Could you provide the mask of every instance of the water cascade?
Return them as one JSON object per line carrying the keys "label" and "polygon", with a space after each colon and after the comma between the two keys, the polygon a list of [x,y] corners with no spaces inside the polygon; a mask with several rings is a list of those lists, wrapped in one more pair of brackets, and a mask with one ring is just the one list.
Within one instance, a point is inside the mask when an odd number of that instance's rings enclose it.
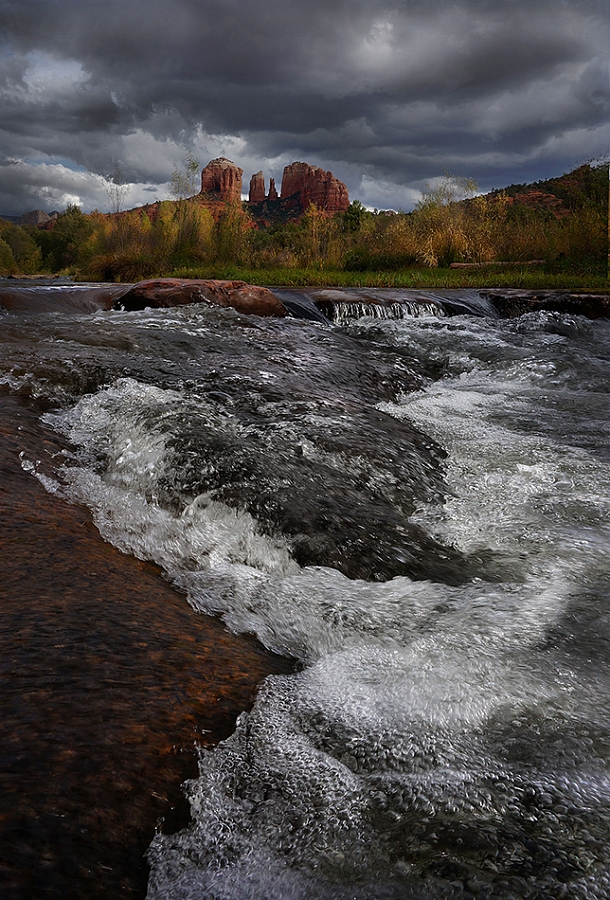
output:
{"label": "water cascade", "polygon": [[150,834],[148,900],[549,900],[605,900],[610,894],[610,575],[610,320],[544,310],[501,319],[483,295],[376,292],[373,300],[351,291],[305,290],[291,317],[263,319],[201,304],[168,310],[1,312],[0,381],[13,397],[34,405],[40,420],[67,448],[51,458],[23,454],[22,467],[60,501],[87,507],[103,539],[130,556],[156,564],[191,606],[297,664],[292,670],[270,674],[226,741],[198,749],[199,775],[187,783],[191,822],[176,833]]}

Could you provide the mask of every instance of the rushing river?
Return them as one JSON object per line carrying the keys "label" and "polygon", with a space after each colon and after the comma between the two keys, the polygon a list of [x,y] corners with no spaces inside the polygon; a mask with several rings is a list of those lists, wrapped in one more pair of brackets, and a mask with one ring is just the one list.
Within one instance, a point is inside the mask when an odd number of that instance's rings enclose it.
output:
{"label": "rushing river", "polygon": [[70,308],[0,310],[0,383],[44,406],[43,422],[70,442],[50,472],[25,455],[21,464],[51,492],[89,507],[102,537],[126,553],[158,563],[195,609],[222,618],[230,630],[254,635],[270,650],[298,661],[295,673],[270,676],[228,740],[200,754],[200,777],[188,784],[192,824],[176,835],[157,834],[149,850],[149,900],[601,900],[610,895],[610,321],[542,311],[511,319],[494,318],[481,297],[443,306],[442,297],[376,318],[362,305],[330,324],[293,318],[265,319],[201,305],[133,312],[88,310],[84,287]]}

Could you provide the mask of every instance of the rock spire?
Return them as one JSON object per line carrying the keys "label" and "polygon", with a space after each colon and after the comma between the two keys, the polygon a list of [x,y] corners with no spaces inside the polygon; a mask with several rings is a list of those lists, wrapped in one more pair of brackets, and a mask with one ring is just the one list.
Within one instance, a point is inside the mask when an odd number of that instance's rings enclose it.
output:
{"label": "rock spire", "polygon": [[251,176],[249,191],[249,203],[258,203],[262,202],[266,199],[265,192],[265,182],[262,170]]}

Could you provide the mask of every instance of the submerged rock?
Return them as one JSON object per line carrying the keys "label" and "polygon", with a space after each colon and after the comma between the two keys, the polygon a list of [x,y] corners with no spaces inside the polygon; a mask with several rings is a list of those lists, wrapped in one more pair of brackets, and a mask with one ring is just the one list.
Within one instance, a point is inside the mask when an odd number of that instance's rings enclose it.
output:
{"label": "submerged rock", "polygon": [[147,308],[167,308],[203,302],[211,306],[231,307],[244,314],[283,317],[287,315],[286,309],[274,294],[266,288],[247,284],[242,281],[217,280],[213,279],[168,279],[145,280],[136,284],[115,301],[114,308],[133,311]]}
{"label": "submerged rock", "polygon": [[0,895],[4,900],[89,898],[145,898],[147,871],[142,855],[162,822],[169,831],[186,826],[188,815],[179,784],[197,775],[195,743],[211,745],[231,734],[238,714],[252,705],[254,691],[266,675],[288,672],[292,664],[267,652],[251,638],[230,634],[218,619],[195,614],[154,564],[127,555],[103,540],[85,508],[46,490],[21,462],[22,458],[40,460],[48,478],[55,476],[47,461],[65,452],[65,441],[39,424],[39,410],[6,393],[0,394],[0,552],[2,556],[0,653],[2,657],[2,707],[0,733],[3,760],[0,799]]}

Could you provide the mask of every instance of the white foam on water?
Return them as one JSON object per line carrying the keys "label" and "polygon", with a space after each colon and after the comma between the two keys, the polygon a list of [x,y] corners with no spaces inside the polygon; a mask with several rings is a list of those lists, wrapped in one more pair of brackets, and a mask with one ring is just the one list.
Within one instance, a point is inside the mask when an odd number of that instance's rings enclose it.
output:
{"label": "white foam on water", "polygon": [[[525,318],[516,336],[513,323],[462,320],[427,331],[394,331],[394,342],[419,343],[445,357],[447,375],[422,391],[405,395],[396,402],[378,404],[387,413],[417,425],[450,452],[444,470],[450,493],[444,505],[424,505],[414,519],[440,538],[469,553],[482,549],[495,549],[509,556],[516,573],[543,574],[547,565],[554,570],[565,561],[578,580],[588,565],[597,565],[600,541],[610,540],[610,470],[594,451],[535,427],[537,408],[551,423],[555,419],[558,435],[574,401],[574,381],[579,388],[586,388],[586,359],[580,371],[570,366],[570,356],[575,354],[564,334],[550,333],[542,326],[557,319],[554,313]],[[586,404],[586,391],[579,399]]]}
{"label": "white foam on water", "polygon": [[[489,374],[475,369],[456,378],[439,381],[424,392],[404,397],[401,402],[380,404],[384,411],[415,423],[450,451],[445,470],[450,494],[443,506],[423,506],[414,519],[440,538],[468,553],[487,548],[503,552],[511,558],[515,571],[541,575],[550,567],[553,571],[562,565],[578,579],[586,567],[599,559],[599,540],[610,540],[607,517],[610,512],[610,470],[586,449],[557,444],[543,435],[525,433],[518,428],[520,409],[525,409],[529,398],[520,394],[524,379],[509,381],[490,380]],[[508,420],[518,424],[516,428],[509,425]]]}
{"label": "white foam on water", "polygon": [[66,496],[60,481],[47,475],[39,470],[40,460],[33,461],[27,457],[25,451],[19,453],[20,464],[23,471],[33,475],[38,480],[48,493],[54,494],[64,497]]}
{"label": "white foam on water", "polygon": [[202,611],[221,615],[233,631],[255,633],[269,649],[310,662],[346,646],[370,643],[386,646],[407,644],[423,630],[449,628],[469,635],[469,640],[479,630],[494,653],[499,641],[529,644],[538,639],[561,612],[569,595],[565,574],[558,563],[547,581],[499,587],[481,584],[455,588],[398,577],[383,585],[350,580],[334,569],[300,568],[292,559],[285,541],[261,533],[254,518],[245,511],[233,509],[203,493],[179,509],[163,507],[159,501],[159,481],[172,461],[167,446],[173,417],[184,401],[180,393],[140,384],[131,379],[122,379],[112,387],[82,399],[72,410],[44,417],[80,448],[85,464],[64,466],[60,474],[68,496],[89,506],[101,535],[124,551],[157,563],[186,591],[192,604]]}
{"label": "white foam on water", "polygon": [[[513,878],[508,890],[499,887],[490,895],[488,882],[503,865],[510,870],[509,856],[527,855],[512,834],[513,846],[506,846],[511,831],[523,831],[547,853],[566,828],[563,843],[583,872],[600,865],[600,843],[593,838],[588,844],[567,839],[585,824],[566,815],[580,809],[595,825],[610,801],[610,780],[604,768],[580,758],[561,772],[554,758],[548,771],[509,764],[486,741],[481,712],[500,708],[527,731],[539,727],[528,719],[529,705],[547,705],[546,717],[564,704],[552,679],[532,679],[533,671],[514,672],[491,661],[463,660],[463,647],[440,646],[433,639],[405,652],[360,648],[329,655],[297,676],[268,679],[251,714],[242,717],[233,736],[213,752],[201,754],[201,777],[189,786],[193,826],[176,836],[157,836],[150,850],[152,873],[149,898],[202,897],[305,897],[457,897],[455,879],[443,877],[442,862],[464,860],[463,879],[478,871],[471,888],[473,896],[534,896],[540,873]],[[581,895],[576,885],[570,896],[601,898],[607,882],[600,868]],[[546,881],[552,889],[562,884],[552,867],[560,868],[560,859],[547,861]],[[485,834],[484,851],[467,847],[474,834]],[[473,697],[477,715],[463,717],[465,696]],[[486,857],[496,860],[487,868]]]}
{"label": "white foam on water", "polygon": [[[121,379],[117,384],[95,395],[85,397],[72,409],[62,413],[47,414],[43,419],[83,449],[86,464],[65,466],[60,470],[65,492],[70,498],[86,504],[91,509],[95,523],[103,537],[124,551],[141,558],[156,561],[173,578],[190,570],[208,570],[224,564],[240,564],[271,572],[289,572],[297,570],[283,541],[262,535],[250,513],[233,509],[205,495],[199,495],[178,511],[165,509],[158,503],[159,481],[171,459],[166,446],[170,432],[164,429],[164,422],[172,418],[183,399],[179,393],[141,384],[132,379]],[[100,472],[95,471],[97,462],[103,456]]]}
{"label": "white foam on water", "polygon": [[[382,408],[417,425],[447,449],[446,476],[451,493],[445,503],[422,504],[414,519],[427,530],[468,553],[492,550],[515,576],[500,584],[473,582],[456,587],[399,577],[381,585],[354,581],[331,569],[297,567],[284,541],[261,534],[253,517],[201,495],[178,509],[161,505],[160,477],[171,463],[168,428],[183,395],[126,379],[83,400],[74,409],[45,418],[82,449],[79,465],[63,467],[61,477],[68,495],[89,505],[102,535],[126,551],[159,562],[201,611],[222,615],[232,630],[255,633],[268,647],[302,660],[303,672],[267,679],[250,714],[242,716],[232,737],[211,752],[201,752],[201,777],[189,785],[193,825],[176,836],[157,835],[151,849],[150,900],[274,898],[493,898],[497,900],[547,896],[599,900],[608,896],[610,686],[605,672],[547,641],[583,588],[607,583],[609,470],[592,453],[519,428],[520,411],[529,411],[544,373],[533,361],[493,369],[459,343],[451,364],[459,372]],[[492,359],[503,343],[496,333],[479,330],[473,339]]]}

